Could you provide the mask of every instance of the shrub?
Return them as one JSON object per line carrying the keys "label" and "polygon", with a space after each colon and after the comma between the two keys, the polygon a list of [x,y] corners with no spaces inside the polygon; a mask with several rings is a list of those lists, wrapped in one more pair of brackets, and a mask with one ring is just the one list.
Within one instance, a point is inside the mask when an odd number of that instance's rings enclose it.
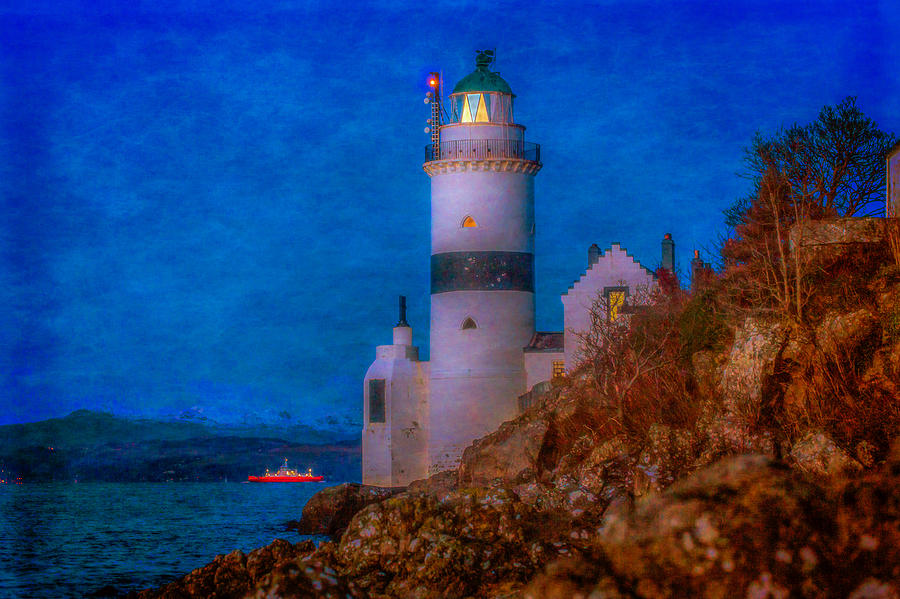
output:
{"label": "shrub", "polygon": [[691,356],[698,351],[721,349],[728,333],[725,317],[719,304],[718,299],[717,289],[709,287],[694,295],[686,302],[678,317],[678,326],[681,348],[680,357],[683,362],[689,363]]}

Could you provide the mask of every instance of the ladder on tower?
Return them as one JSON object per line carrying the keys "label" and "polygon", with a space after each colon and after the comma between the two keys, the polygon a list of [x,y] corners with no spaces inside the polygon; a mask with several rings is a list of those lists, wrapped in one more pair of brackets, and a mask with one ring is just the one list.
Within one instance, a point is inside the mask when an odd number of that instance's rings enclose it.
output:
{"label": "ladder on tower", "polygon": [[431,114],[430,125],[432,149],[432,160],[438,160],[441,158],[440,153],[440,129],[443,123],[442,88],[442,78],[440,73],[434,72],[429,74],[429,85],[432,91],[431,102]]}

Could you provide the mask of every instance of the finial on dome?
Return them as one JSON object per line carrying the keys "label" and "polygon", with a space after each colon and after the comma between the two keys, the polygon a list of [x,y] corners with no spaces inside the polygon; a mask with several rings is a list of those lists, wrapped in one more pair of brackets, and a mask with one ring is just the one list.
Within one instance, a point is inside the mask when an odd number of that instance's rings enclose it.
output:
{"label": "finial on dome", "polygon": [[495,58],[495,54],[494,50],[481,50],[477,51],[476,58],[476,67],[480,69],[487,69],[493,62]]}

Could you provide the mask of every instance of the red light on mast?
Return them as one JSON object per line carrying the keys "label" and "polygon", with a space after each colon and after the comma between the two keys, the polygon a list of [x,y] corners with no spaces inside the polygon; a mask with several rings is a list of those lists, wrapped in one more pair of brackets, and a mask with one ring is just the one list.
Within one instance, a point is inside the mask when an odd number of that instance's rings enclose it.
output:
{"label": "red light on mast", "polygon": [[435,87],[437,84],[437,80],[434,78],[433,78],[429,80],[429,84],[431,87]]}

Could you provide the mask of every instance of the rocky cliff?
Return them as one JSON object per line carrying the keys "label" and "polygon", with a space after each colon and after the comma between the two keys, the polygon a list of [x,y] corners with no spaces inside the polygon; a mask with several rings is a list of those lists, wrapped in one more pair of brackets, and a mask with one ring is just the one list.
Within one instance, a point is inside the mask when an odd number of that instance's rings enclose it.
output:
{"label": "rocky cliff", "polygon": [[467,448],[459,468],[415,483],[402,493],[354,486],[323,491],[304,512],[300,529],[330,532],[334,539],[317,547],[278,543],[261,551],[266,559],[227,555],[168,587],[142,592],[139,597],[321,597],[663,598],[686,597],[729,598],[848,597],[852,599],[900,598],[900,355],[900,270],[882,256],[842,265],[832,257],[816,271],[823,279],[802,320],[737,309],[725,314],[712,308],[728,291],[715,291],[684,300],[660,300],[669,307],[636,315],[622,342],[597,334],[602,346],[617,352],[612,362],[602,355],[547,392],[532,408]]}

